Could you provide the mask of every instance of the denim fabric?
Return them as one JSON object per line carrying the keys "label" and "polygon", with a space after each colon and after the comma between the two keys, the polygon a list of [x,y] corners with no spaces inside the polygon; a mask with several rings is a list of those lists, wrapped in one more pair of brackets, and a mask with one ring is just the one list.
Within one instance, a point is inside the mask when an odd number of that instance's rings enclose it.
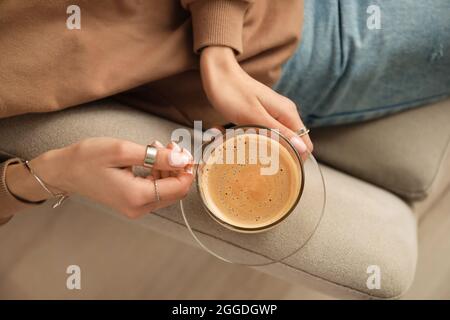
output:
{"label": "denim fabric", "polygon": [[[363,121],[429,103],[450,96],[450,0],[433,0],[427,1],[407,0],[306,0],[303,35],[301,43],[293,56],[283,67],[282,76],[274,89],[296,102],[305,124],[311,127]],[[378,5],[380,9],[380,29],[368,29],[367,19],[372,15],[366,12],[370,5]]]}

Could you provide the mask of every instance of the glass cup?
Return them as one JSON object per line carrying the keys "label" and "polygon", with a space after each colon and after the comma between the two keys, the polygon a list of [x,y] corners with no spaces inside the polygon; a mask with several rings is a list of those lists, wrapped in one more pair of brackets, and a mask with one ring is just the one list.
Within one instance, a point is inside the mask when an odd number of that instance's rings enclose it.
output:
{"label": "glass cup", "polygon": [[[224,132],[216,135],[209,141],[202,144],[200,158],[195,170],[196,176],[196,186],[201,198],[203,206],[212,219],[221,225],[231,230],[243,233],[259,233],[273,228],[289,216],[297,205],[302,195],[305,182],[305,176],[304,172],[303,161],[300,155],[290,141],[277,130],[272,129],[256,125],[247,125],[245,126],[236,126],[229,128]],[[240,135],[246,135],[249,134],[254,134],[272,139],[271,143],[278,143],[280,148],[284,148],[293,159],[297,170],[292,174],[299,174],[296,178],[300,180],[299,188],[294,200],[288,209],[277,215],[276,220],[271,221],[266,224],[255,226],[245,226],[234,224],[229,221],[225,221],[220,215],[215,213],[218,209],[213,207],[205,194],[203,178],[204,174],[204,170],[207,163],[212,154],[226,141],[237,137]]]}

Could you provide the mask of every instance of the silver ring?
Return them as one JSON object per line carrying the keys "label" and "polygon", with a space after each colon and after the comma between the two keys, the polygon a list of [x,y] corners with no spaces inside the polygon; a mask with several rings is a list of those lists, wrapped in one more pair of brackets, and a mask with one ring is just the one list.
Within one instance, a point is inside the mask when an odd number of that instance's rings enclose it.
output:
{"label": "silver ring", "polygon": [[156,179],[152,181],[154,182],[155,194],[156,202],[160,202],[160,196],[158,188],[157,180]]}
{"label": "silver ring", "polygon": [[153,167],[153,166],[156,161],[158,150],[157,148],[151,145],[147,145],[146,152],[144,160],[144,167],[149,167],[149,168]]}
{"label": "silver ring", "polygon": [[309,134],[310,130],[311,129],[308,129],[305,127],[302,128],[296,131],[296,134],[300,137],[304,136],[305,135]]}

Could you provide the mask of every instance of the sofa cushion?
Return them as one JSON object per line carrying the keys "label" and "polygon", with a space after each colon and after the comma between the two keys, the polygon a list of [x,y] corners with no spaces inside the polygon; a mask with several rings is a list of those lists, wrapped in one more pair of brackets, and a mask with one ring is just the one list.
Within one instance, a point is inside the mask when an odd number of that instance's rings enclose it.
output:
{"label": "sofa cushion", "polygon": [[[261,268],[264,271],[327,291],[331,289],[352,296],[390,298],[402,294],[408,287],[414,275],[417,252],[416,223],[409,207],[401,200],[389,192],[335,170],[322,166],[327,186],[327,203],[325,213],[314,235],[305,247],[285,261]],[[123,138],[142,143],[156,139],[167,143],[171,132],[179,125],[107,100],[54,113],[29,115],[0,120],[0,148],[6,154],[31,158],[49,149],[63,146],[86,137],[99,136],[110,136]],[[195,243],[184,225],[178,205],[161,210],[136,221],[144,226],[190,243]],[[256,246],[252,255],[267,255],[284,246],[284,241],[300,231],[292,227],[287,234]],[[367,287],[367,268],[372,265],[379,266],[381,273],[381,288],[372,290]],[[246,249],[239,247],[237,239],[230,239],[226,242],[216,238],[215,240],[221,248],[239,256],[250,254]],[[71,201],[86,203],[108,213],[122,217],[111,210],[83,198],[73,197]],[[213,230],[206,230],[206,237],[217,236]]]}
{"label": "sofa cushion", "polygon": [[[313,129],[311,134],[315,145],[315,154],[320,161],[340,170],[389,190],[411,201],[423,200],[432,192],[441,192],[450,182],[450,175],[444,172],[446,168],[450,167],[450,121],[450,100],[445,100],[428,106],[422,107],[376,120],[357,124]],[[440,190],[433,190],[433,185],[439,180]]]}

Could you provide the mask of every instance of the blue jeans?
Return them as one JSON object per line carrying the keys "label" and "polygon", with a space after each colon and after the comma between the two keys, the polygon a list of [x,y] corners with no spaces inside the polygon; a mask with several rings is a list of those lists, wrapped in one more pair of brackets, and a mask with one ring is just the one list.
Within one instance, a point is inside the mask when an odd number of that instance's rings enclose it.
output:
{"label": "blue jeans", "polygon": [[[426,104],[450,96],[450,0],[413,1],[409,0],[305,0],[304,26],[301,43],[295,53],[283,67],[282,76],[274,89],[296,102],[303,120],[307,126],[313,127],[363,121]],[[367,19],[373,16],[373,12],[367,13],[369,5],[377,5],[380,9],[380,29],[368,28]]]}

